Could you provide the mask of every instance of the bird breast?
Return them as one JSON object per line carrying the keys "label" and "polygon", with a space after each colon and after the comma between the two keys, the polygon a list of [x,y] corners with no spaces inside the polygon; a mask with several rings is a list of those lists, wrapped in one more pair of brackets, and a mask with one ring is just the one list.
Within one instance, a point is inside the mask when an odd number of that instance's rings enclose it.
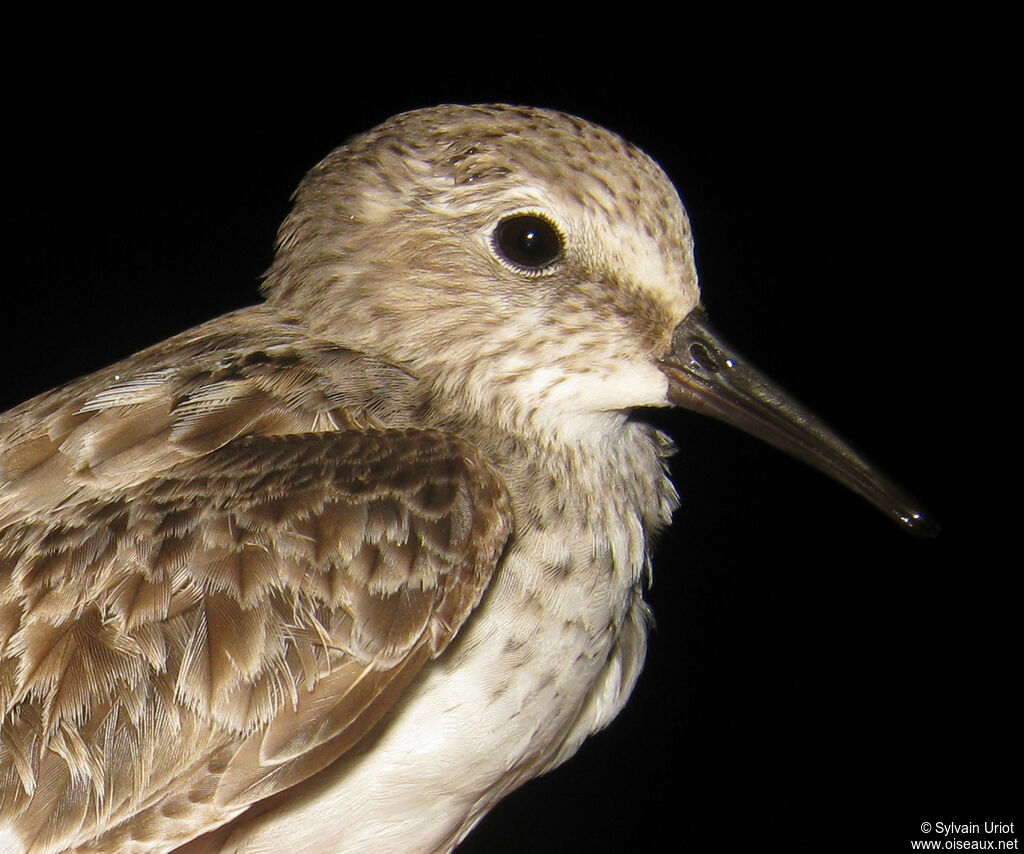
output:
{"label": "bird breast", "polygon": [[498,448],[493,432],[491,454],[512,488],[516,532],[482,603],[444,654],[426,667],[368,742],[304,785],[304,790],[270,821],[254,826],[241,852],[270,852],[279,839],[288,837],[290,851],[316,853],[325,838],[333,839],[331,851],[400,850],[410,852],[449,852],[498,800],[520,785],[569,759],[589,735],[607,725],[626,703],[644,662],[649,612],[641,596],[652,533],[666,524],[677,499],[663,466],[667,443],[645,426],[622,424],[616,433],[601,438],[615,462],[576,447],[531,454],[513,439]]}

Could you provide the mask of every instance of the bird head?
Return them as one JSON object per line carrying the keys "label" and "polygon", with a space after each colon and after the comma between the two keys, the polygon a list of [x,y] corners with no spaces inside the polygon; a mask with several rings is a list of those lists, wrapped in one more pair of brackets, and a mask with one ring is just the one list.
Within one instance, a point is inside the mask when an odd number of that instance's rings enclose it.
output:
{"label": "bird head", "polygon": [[279,232],[278,250],[264,286],[269,302],[296,313],[317,335],[403,365],[460,410],[479,413],[507,429],[574,442],[609,433],[596,425],[623,422],[636,407],[683,406],[724,419],[826,471],[912,530],[923,531],[931,524],[911,499],[817,419],[749,365],[712,330],[701,306],[689,219],[673,185],[660,166],[636,146],[585,120],[550,110],[488,105],[438,107],[401,114],[333,151],[308,174],[296,192],[294,207]]}

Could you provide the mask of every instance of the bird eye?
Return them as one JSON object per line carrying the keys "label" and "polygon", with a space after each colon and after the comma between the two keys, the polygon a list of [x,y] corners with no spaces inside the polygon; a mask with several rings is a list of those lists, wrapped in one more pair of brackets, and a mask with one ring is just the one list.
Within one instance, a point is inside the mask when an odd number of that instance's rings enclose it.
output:
{"label": "bird eye", "polygon": [[538,272],[551,265],[561,254],[563,246],[562,236],[553,224],[545,218],[530,214],[522,214],[507,218],[498,224],[493,237],[493,243],[496,250],[508,263],[526,272]]}

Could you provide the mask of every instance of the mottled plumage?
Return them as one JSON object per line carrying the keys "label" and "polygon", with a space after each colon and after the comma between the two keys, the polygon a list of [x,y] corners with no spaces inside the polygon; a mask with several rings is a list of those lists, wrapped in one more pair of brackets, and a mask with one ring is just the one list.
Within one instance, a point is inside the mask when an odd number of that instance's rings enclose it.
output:
{"label": "mottled plumage", "polygon": [[[635,407],[687,404],[684,373],[721,370],[711,334],[684,326],[699,301],[688,221],[671,183],[647,155],[605,130],[554,111],[500,107],[440,107],[401,115],[331,153],[301,184],[265,286],[267,303],[216,319],[0,416],[0,852],[449,852],[502,795],[566,759],[624,706],[643,663],[647,617],[642,595],[653,533],[669,522],[676,496],[664,470],[669,441],[629,413]],[[534,217],[559,251],[547,264],[520,263],[536,235],[509,251],[495,229],[515,217]],[[848,453],[798,412],[819,458]],[[882,505],[893,491],[854,484]],[[863,465],[853,456],[821,465],[839,469]]]}

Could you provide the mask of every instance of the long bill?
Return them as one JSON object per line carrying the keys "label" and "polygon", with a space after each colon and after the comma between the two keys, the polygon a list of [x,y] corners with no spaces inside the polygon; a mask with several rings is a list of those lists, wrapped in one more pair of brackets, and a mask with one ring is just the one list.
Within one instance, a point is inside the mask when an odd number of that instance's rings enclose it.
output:
{"label": "long bill", "polygon": [[662,360],[661,368],[669,377],[669,400],[672,404],[715,417],[736,426],[820,470],[870,502],[908,532],[921,536],[935,536],[939,531],[938,525],[911,496],[838,436],[834,431],[756,369],[719,337],[709,322],[703,307],[698,306],[675,329],[671,353]]}

